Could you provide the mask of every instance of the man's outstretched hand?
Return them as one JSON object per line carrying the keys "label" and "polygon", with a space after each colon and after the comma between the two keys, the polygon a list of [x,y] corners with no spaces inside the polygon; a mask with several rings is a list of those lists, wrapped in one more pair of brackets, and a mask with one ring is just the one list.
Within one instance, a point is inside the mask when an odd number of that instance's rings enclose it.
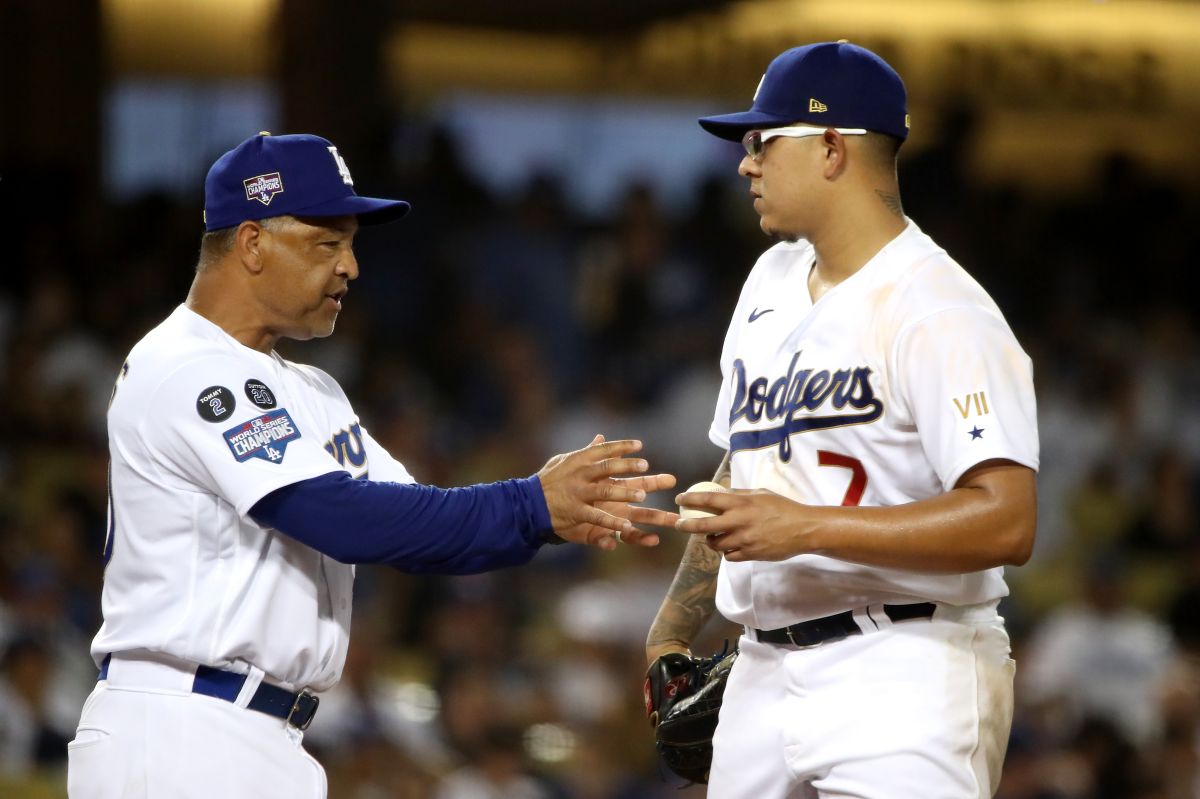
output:
{"label": "man's outstretched hand", "polygon": [[553,457],[538,473],[555,533],[568,541],[593,545],[611,551],[620,543],[654,546],[659,543],[658,534],[636,528],[634,523],[673,527],[679,517],[676,513],[632,505],[644,500],[647,494],[674,487],[677,479],[671,474],[644,475],[649,467],[644,459],[627,457],[641,450],[642,442],[635,440],[606,441],[598,434],[586,448]]}

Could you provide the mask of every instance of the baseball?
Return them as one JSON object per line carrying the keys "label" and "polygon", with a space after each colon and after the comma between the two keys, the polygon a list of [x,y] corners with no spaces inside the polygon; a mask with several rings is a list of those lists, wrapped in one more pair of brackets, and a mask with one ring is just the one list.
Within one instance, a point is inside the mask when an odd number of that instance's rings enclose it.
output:
{"label": "baseball", "polygon": [[[703,481],[690,486],[687,490],[688,493],[695,492],[728,492],[729,489],[718,483],[709,481]],[[707,517],[716,515],[710,512],[696,508],[691,508],[680,506],[680,517],[686,519]]]}

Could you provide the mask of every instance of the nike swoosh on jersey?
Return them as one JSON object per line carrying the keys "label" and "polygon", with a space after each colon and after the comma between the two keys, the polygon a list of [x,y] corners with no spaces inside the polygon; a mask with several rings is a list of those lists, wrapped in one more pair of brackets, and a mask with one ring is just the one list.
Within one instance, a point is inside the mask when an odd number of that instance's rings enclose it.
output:
{"label": "nike swoosh on jersey", "polygon": [[749,323],[752,323],[762,316],[773,311],[775,309],[767,309],[760,312],[755,308],[751,313],[748,320]]}

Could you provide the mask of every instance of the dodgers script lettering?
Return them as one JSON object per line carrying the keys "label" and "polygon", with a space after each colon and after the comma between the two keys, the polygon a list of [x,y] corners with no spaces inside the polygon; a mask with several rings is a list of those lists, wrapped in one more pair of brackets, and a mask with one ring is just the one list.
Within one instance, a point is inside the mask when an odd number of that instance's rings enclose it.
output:
{"label": "dodgers script lettering", "polygon": [[[744,362],[738,358],[734,363],[734,394],[730,416],[731,428],[740,418],[750,422],[783,420],[779,426],[762,429],[740,431],[731,436],[730,451],[758,449],[778,444],[781,461],[788,462],[791,456],[790,436],[801,432],[874,422],[883,415],[883,403],[875,396],[870,380],[872,369],[864,366],[835,370],[797,369],[801,353],[797,352],[792,358],[786,374],[772,381],[766,377],[748,378]],[[848,408],[856,412],[842,412]]]}

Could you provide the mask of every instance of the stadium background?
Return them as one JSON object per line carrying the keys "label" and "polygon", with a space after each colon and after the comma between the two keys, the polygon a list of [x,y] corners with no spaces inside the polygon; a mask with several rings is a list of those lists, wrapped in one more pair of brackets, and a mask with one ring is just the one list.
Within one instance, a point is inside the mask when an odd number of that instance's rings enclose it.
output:
{"label": "stadium background", "polygon": [[[0,796],[63,796],[64,747],[95,674],[86,649],[97,624],[105,509],[104,405],[124,351],[185,296],[201,230],[202,176],[214,157],[257,130],[318,132],[339,144],[363,193],[411,199],[415,210],[403,224],[360,235],[362,272],[332,339],[288,347],[289,356],[323,366],[340,378],[370,429],[423,481],[447,486],[534,472],[551,453],[581,446],[593,432],[645,438],[652,463],[688,482],[709,477],[720,455],[704,437],[717,384],[716,357],[741,279],[765,244],[735,173],[738,151],[702,134],[693,117],[743,107],[765,64],[785,46],[844,37],[880,51],[909,83],[915,127],[900,164],[905,208],[995,295],[1035,362],[1043,456],[1039,541],[1032,563],[1009,572],[1014,595],[1004,603],[1019,663],[1018,709],[1001,796],[1005,799],[1179,799],[1200,796],[1200,535],[1200,368],[1195,300],[1184,290],[1200,244],[1200,5],[1172,0],[843,0],[672,0],[421,4],[404,0],[63,0],[3,0],[0,4],[0,753]],[[529,568],[468,578],[419,580],[381,569],[360,569],[352,651],[342,686],[326,698],[307,740],[328,769],[334,798],[690,797],[656,769],[641,708],[642,638],[676,565],[682,541],[670,538],[657,552],[543,551]],[[714,624],[703,645],[716,648],[736,630]]]}

